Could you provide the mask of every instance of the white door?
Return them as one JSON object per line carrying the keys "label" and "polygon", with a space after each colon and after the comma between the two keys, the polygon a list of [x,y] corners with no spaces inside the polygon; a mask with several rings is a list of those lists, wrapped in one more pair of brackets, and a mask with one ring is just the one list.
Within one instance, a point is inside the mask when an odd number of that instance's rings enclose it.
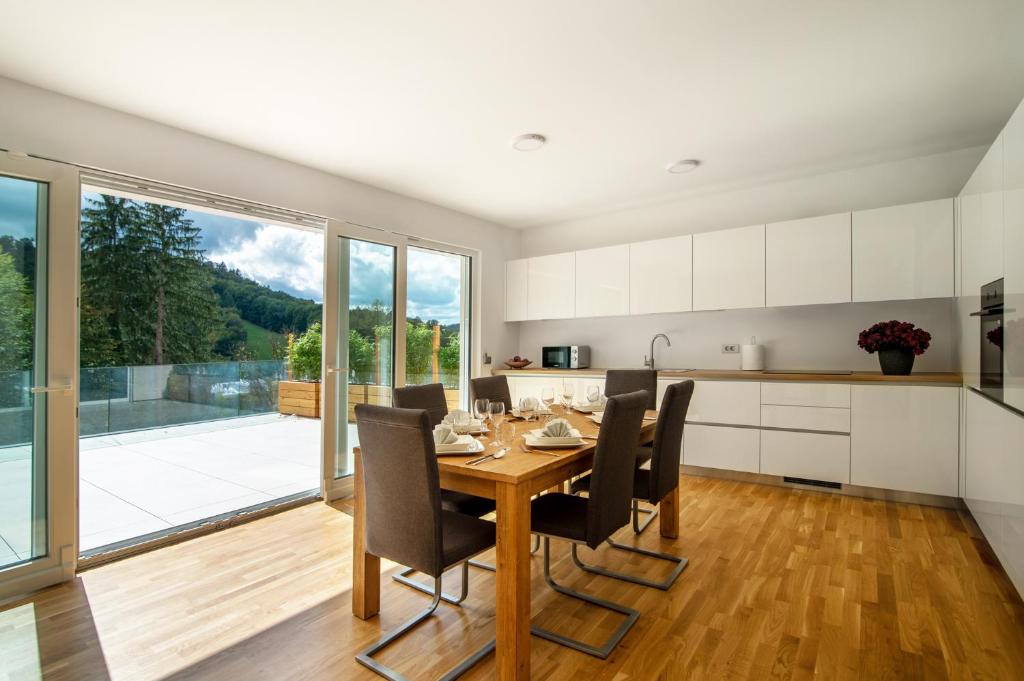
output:
{"label": "white door", "polygon": [[620,245],[579,251],[575,252],[575,317],[592,317],[625,315],[629,313],[630,260],[629,245]]}
{"label": "white door", "polygon": [[0,599],[73,578],[77,558],[77,290],[79,179],[76,167],[12,155],[0,155],[0,330]]}
{"label": "white door", "polygon": [[851,213],[841,213],[832,215],[768,224],[765,231],[766,303],[767,307],[851,302]]}
{"label": "white door", "polygon": [[693,279],[692,290],[692,310],[711,310],[765,307],[765,225],[754,226],[694,234],[692,246]]}
{"label": "white door", "polygon": [[557,254],[536,257],[528,259],[528,318],[532,320],[539,319],[567,319],[575,317],[575,252]]}

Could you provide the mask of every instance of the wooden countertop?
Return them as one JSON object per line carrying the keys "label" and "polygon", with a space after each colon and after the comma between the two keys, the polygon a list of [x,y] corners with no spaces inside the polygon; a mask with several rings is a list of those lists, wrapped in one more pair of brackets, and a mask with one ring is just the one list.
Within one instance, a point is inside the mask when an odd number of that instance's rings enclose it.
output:
{"label": "wooden countertop", "polygon": [[[952,385],[961,386],[963,377],[957,373],[935,372],[922,372],[904,376],[884,375],[880,372],[854,372],[850,374],[810,373],[770,373],[762,371],[720,370],[697,369],[688,371],[658,370],[659,378],[688,378],[706,380],[804,381],[809,382],[852,383],[886,383],[903,384]],[[521,370],[507,369],[492,369],[494,375],[543,375],[548,374],[582,376],[604,376],[607,370],[603,368],[595,368],[568,370],[564,369],[550,369],[529,367]]]}

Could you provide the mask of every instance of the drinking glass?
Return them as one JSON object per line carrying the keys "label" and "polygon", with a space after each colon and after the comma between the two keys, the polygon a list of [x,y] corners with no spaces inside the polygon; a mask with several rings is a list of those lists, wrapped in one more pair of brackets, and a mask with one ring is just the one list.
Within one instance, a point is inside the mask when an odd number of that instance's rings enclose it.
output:
{"label": "drinking glass", "polygon": [[555,392],[553,388],[549,387],[542,388],[541,397],[541,401],[550,412],[550,410],[555,400]]}
{"label": "drinking glass", "polygon": [[471,418],[469,412],[460,411],[455,414],[453,420],[453,425],[457,433],[465,433],[469,431],[469,429]]}
{"label": "drinking glass", "polygon": [[564,382],[562,392],[563,404],[567,414],[570,410],[575,392],[574,387],[570,382]]}
{"label": "drinking glass", "polygon": [[524,420],[528,422],[532,420],[534,415],[535,406],[531,408],[531,398],[527,397],[524,397],[519,399],[519,411]]}
{"label": "drinking glass", "polygon": [[594,403],[599,401],[601,392],[600,387],[596,385],[589,385],[586,392],[588,403]]}
{"label": "drinking glass", "polygon": [[495,440],[495,445],[505,452],[510,451],[511,446],[515,439],[515,424],[511,422],[505,422],[496,427]]}
{"label": "drinking glass", "polygon": [[473,409],[475,418],[483,422],[488,416],[489,400],[486,398],[479,398],[474,401]]}
{"label": "drinking glass", "polygon": [[489,417],[494,429],[495,435],[495,440],[494,445],[497,446],[497,434],[504,420],[505,412],[505,407],[504,403],[500,401],[490,402],[488,406],[488,411]]}

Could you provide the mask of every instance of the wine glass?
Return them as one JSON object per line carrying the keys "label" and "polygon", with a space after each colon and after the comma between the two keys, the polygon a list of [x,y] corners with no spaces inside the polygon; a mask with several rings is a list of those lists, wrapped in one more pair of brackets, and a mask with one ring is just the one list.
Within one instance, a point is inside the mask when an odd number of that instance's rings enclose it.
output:
{"label": "wine glass", "polygon": [[505,412],[505,406],[503,402],[499,401],[490,402],[488,406],[488,413],[495,432],[495,440],[494,445],[497,446],[497,438],[498,432],[504,420]]}
{"label": "wine glass", "polygon": [[523,397],[519,401],[519,411],[524,420],[528,422],[532,420],[536,406],[535,398]]}
{"label": "wine glass", "polygon": [[567,382],[563,382],[562,395],[563,403],[566,413],[568,413],[571,407],[575,391],[574,387],[571,382],[565,381]]}
{"label": "wine glass", "polygon": [[511,422],[505,422],[496,427],[495,440],[495,446],[500,447],[499,451],[506,453],[511,450],[511,445],[514,441],[515,437],[515,424]]}
{"label": "wine glass", "polygon": [[488,416],[489,400],[486,398],[480,398],[475,400],[473,405],[474,415],[477,420],[484,421]]}
{"label": "wine glass", "polygon": [[555,390],[551,387],[546,387],[542,389],[541,396],[541,400],[549,412],[555,400]]}

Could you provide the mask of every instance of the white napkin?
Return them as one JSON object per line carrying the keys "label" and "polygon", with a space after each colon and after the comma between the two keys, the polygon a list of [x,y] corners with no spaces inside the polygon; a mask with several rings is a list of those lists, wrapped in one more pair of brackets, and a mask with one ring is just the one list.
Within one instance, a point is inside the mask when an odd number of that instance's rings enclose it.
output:
{"label": "white napkin", "polygon": [[570,424],[564,419],[558,419],[550,420],[543,429],[543,435],[546,437],[571,437],[572,431]]}
{"label": "white napkin", "polygon": [[471,421],[471,415],[466,410],[456,409],[449,412],[442,418],[442,423],[452,425],[456,424],[456,415],[465,415],[465,421]]}
{"label": "white napkin", "polygon": [[442,423],[435,426],[433,433],[433,438],[436,445],[455,444],[458,440],[458,436],[452,426]]}
{"label": "white napkin", "polygon": [[524,409],[527,411],[535,411],[539,409],[540,403],[538,399],[534,397],[524,397],[520,402],[520,408]]}

